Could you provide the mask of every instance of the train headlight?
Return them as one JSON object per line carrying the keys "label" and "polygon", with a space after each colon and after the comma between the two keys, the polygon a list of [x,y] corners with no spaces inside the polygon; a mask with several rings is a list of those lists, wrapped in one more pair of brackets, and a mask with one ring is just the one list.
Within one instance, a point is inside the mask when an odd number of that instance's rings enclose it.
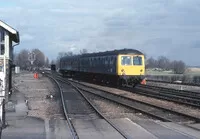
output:
{"label": "train headlight", "polygon": [[125,70],[123,69],[121,70],[122,74],[122,75],[126,75]]}

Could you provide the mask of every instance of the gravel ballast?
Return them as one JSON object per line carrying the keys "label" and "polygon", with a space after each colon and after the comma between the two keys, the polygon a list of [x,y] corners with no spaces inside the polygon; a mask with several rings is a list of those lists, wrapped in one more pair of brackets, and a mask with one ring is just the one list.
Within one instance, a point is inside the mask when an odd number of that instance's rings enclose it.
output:
{"label": "gravel ballast", "polygon": [[167,83],[157,82],[147,81],[147,85],[156,86],[167,88],[175,89],[180,90],[191,91],[195,92],[199,92],[200,94],[200,87],[198,86],[185,85],[177,84],[173,84]]}
{"label": "gravel ballast", "polygon": [[97,88],[98,88],[102,90],[108,91],[112,93],[122,95],[127,97],[132,98],[136,100],[143,101],[159,106],[168,108],[169,109],[175,110],[175,111],[183,113],[187,113],[188,114],[196,117],[200,117],[200,110],[195,108],[187,107],[189,106],[181,105],[176,103],[163,100],[160,100],[155,98],[143,96],[136,93],[128,92],[129,91],[124,91],[119,89],[108,87],[92,84],[83,82],[82,82],[80,83],[85,83],[83,84],[91,86]]}
{"label": "gravel ballast", "polygon": [[142,114],[142,113],[136,111],[121,105],[107,100],[92,94],[88,93],[84,91],[83,92],[88,99],[89,97],[89,99],[96,108],[105,116],[110,119],[123,118],[128,118],[132,120],[142,120],[149,119],[151,118],[147,116]]}

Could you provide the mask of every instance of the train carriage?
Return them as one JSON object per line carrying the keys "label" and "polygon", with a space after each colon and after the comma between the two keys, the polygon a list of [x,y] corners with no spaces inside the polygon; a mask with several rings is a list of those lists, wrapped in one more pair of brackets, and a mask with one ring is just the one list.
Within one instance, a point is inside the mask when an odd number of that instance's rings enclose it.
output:
{"label": "train carriage", "polygon": [[145,62],[143,53],[137,50],[131,49],[123,49],[119,50],[109,51],[104,52],[94,53],[90,53],[81,55],[73,56],[67,56],[60,59],[60,70],[63,75],[68,75],[78,77],[82,77],[86,79],[92,79],[92,80],[104,82],[113,84],[126,85],[134,85],[141,82],[144,78],[145,70]]}

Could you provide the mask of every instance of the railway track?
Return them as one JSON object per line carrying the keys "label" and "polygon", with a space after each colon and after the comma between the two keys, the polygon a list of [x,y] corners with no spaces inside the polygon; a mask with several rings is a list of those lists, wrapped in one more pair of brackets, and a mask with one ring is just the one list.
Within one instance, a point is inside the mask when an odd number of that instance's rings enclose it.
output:
{"label": "railway track", "polygon": [[[127,139],[131,138],[126,134],[119,128],[107,118],[95,107],[82,91],[82,90],[72,83],[68,81],[61,79],[57,77],[52,77],[48,75],[46,75],[50,78],[56,83],[59,88],[60,94],[61,92],[61,97],[64,113],[66,117],[67,121],[69,124],[70,129],[73,137],[73,139],[77,139],[79,138],[75,128],[74,129],[73,123],[71,119],[76,118],[84,118],[88,120],[88,118],[93,119],[99,118],[103,119],[109,123],[121,136]],[[78,91],[76,91],[76,96],[74,97],[80,97],[80,94],[82,98],[81,101],[81,105],[76,107],[80,110],[81,108],[85,113],[86,111],[85,115],[80,115],[76,113],[74,113],[74,111],[70,113],[66,106],[64,98],[67,93],[62,93],[66,91],[66,88],[68,91],[70,87]],[[82,108],[83,104],[83,101],[85,101],[84,104],[88,106],[86,107]],[[69,94],[68,97],[72,97],[72,94]],[[88,116],[89,114],[89,118]]]}
{"label": "railway track", "polygon": [[66,108],[64,99],[63,95],[63,91],[61,87],[61,86],[57,80],[50,76],[45,74],[47,76],[55,82],[58,87],[60,93],[62,105],[63,111],[69,126],[71,133],[73,139],[78,139],[78,136],[76,131],[71,121]]}
{"label": "railway track", "polygon": [[122,87],[118,88],[127,91],[133,92],[138,94],[159,99],[170,101],[180,104],[197,108],[200,108],[200,94],[199,92],[189,91],[175,89],[160,87],[156,86],[144,85],[138,85],[134,88],[130,87]]}
{"label": "railway track", "polygon": [[139,111],[155,118],[163,121],[173,122],[171,121],[178,122],[192,120],[198,122],[200,122],[200,118],[196,117],[194,117],[185,113],[181,113],[176,111],[152,104],[145,102],[136,100],[125,96],[114,94],[110,92],[103,90],[91,87],[82,84],[78,84],[80,85],[77,85],[81,90],[94,94],[109,100],[120,104],[125,106]]}
{"label": "railway track", "polygon": [[185,83],[173,82],[167,81],[153,80],[149,80],[148,78],[147,83],[148,81],[151,82],[164,83],[172,84],[181,85],[194,86],[195,86],[199,87],[200,85],[199,83]]}
{"label": "railway track", "polygon": [[139,85],[133,89],[131,88],[123,88],[128,91],[133,91],[139,94],[156,98],[166,100],[175,102],[181,104],[198,108],[200,108],[200,93],[196,92],[180,90],[155,86],[145,85]]}
{"label": "railway track", "polygon": [[[190,91],[180,90],[168,88],[160,87],[156,86],[144,85],[137,85],[137,86],[133,88],[131,87],[117,87],[117,88],[122,90],[131,92],[142,95],[149,97],[151,97],[155,98],[169,101],[188,106],[196,108],[200,108],[200,93],[198,92]],[[113,87],[112,85],[111,87]]]}
{"label": "railway track", "polygon": [[[135,110],[143,113],[154,118],[164,121],[173,122],[177,122],[186,123],[190,122],[191,123],[196,122],[200,122],[200,118],[198,117],[192,116],[186,113],[183,113],[175,111],[169,108],[158,106],[154,104],[151,104],[147,102],[140,101],[124,96],[111,93],[111,92],[95,88],[72,80],[69,81],[74,83],[77,88],[83,92],[86,92],[103,98],[108,100],[119,104]],[[55,77],[58,78],[64,82],[69,82],[65,80],[67,79],[63,79],[59,77]]]}

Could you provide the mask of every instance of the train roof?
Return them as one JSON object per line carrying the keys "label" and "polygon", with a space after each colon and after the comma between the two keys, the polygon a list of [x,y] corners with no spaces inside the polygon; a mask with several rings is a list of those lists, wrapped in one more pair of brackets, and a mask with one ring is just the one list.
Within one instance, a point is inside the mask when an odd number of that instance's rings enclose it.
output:
{"label": "train roof", "polygon": [[76,58],[80,58],[82,56],[80,55],[75,55],[71,56],[65,56],[59,59],[61,60],[72,59]]}
{"label": "train roof", "polygon": [[119,50],[115,50],[102,52],[92,53],[87,53],[82,55],[83,57],[98,56],[103,56],[112,55],[127,54],[139,54],[137,55],[144,54],[139,51],[134,49],[121,49]]}
{"label": "train roof", "polygon": [[137,50],[133,49],[122,49],[118,50],[115,50],[102,52],[92,53],[88,53],[80,55],[68,56],[66,56],[60,59],[66,59],[73,58],[77,57],[76,58],[82,57],[86,57],[101,56],[115,55],[124,54],[132,54],[143,55],[143,53]]}

